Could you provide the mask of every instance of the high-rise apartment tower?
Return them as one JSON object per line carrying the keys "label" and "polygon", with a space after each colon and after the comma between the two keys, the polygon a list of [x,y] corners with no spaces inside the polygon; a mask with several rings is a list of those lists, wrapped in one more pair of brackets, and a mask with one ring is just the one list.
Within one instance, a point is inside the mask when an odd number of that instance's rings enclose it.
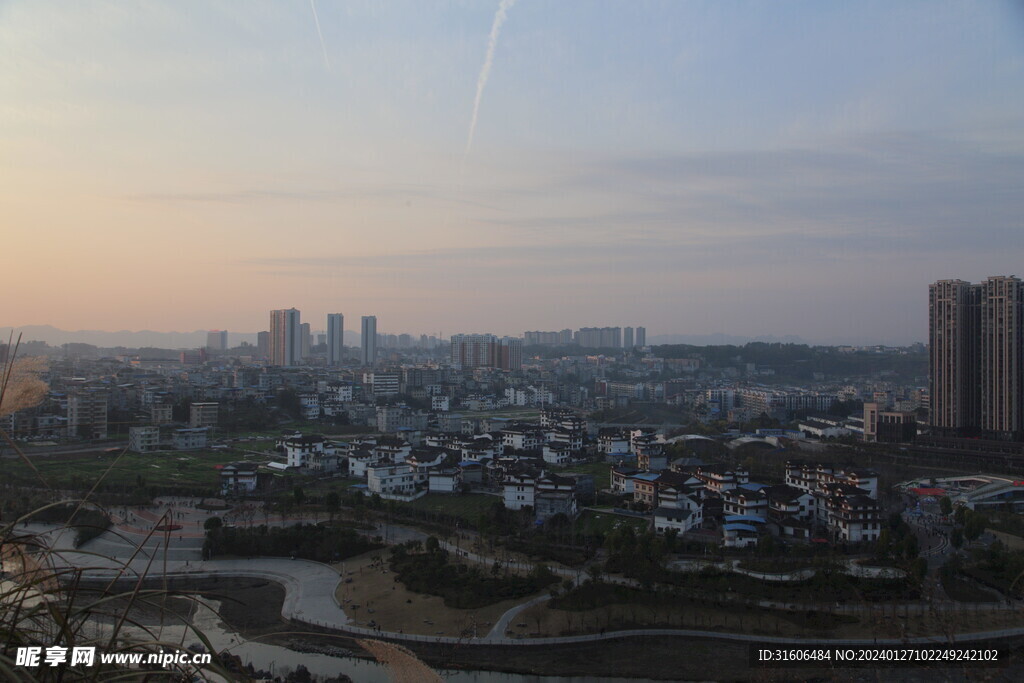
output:
{"label": "high-rise apartment tower", "polygon": [[996,276],[976,285],[960,280],[942,280],[929,286],[930,423],[945,433],[965,435],[980,433],[986,436],[1004,438],[1020,438],[1024,429],[1024,305],[1024,283],[1016,277]]}
{"label": "high-rise apartment tower", "polygon": [[272,365],[281,366],[290,366],[297,365],[301,359],[302,335],[300,311],[294,308],[270,311],[270,361]]}
{"label": "high-rise apartment tower", "polygon": [[376,364],[377,346],[377,320],[376,316],[363,316],[361,320],[361,361],[364,366],[372,366]]}
{"label": "high-rise apartment tower", "polygon": [[344,357],[344,344],[343,340],[344,328],[344,316],[340,313],[335,313],[327,315],[327,362],[329,366],[336,366],[341,365]]}

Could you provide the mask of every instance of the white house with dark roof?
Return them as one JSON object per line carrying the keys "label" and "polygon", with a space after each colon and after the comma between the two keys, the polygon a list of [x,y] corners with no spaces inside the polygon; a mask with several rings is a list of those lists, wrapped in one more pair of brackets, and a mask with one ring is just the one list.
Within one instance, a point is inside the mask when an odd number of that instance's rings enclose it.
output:
{"label": "white house with dark roof", "polygon": [[815,518],[815,503],[814,496],[807,491],[785,484],[768,487],[764,491],[768,498],[768,518],[770,529],[779,536],[803,539],[809,538]]}
{"label": "white house with dark roof", "polygon": [[258,465],[254,463],[242,462],[236,462],[223,466],[220,471],[221,489],[222,494],[232,494],[236,495],[250,493],[256,490],[258,478]]}
{"label": "white house with dark roof", "polygon": [[653,517],[654,530],[658,533],[664,533],[673,529],[681,534],[700,527],[702,523],[701,509],[694,510],[672,507],[659,507],[654,510]]}
{"label": "white house with dark roof", "polygon": [[460,492],[462,481],[462,471],[460,468],[453,467],[449,468],[440,468],[432,469],[427,473],[428,489],[430,493],[446,493],[451,494]]}
{"label": "white house with dark roof", "polygon": [[548,442],[542,447],[542,458],[546,463],[556,465],[569,465],[573,460],[574,451],[568,446],[564,444]]}
{"label": "white house with dark roof", "polygon": [[796,460],[786,462],[786,483],[809,494],[813,499],[812,519],[815,525],[826,529],[836,540],[850,542],[870,542],[878,539],[882,526],[882,516],[877,500],[878,474],[872,470],[859,468],[844,469],[825,463],[808,463]]}
{"label": "white house with dark roof", "polygon": [[510,510],[519,510],[525,507],[533,507],[534,503],[536,477],[527,473],[513,473],[505,476],[503,483],[503,501],[506,508]]}
{"label": "white house with dark roof", "polygon": [[288,467],[307,468],[315,454],[324,454],[326,442],[325,437],[318,435],[305,435],[297,434],[283,440],[282,444],[287,458]]}
{"label": "white house with dark roof", "polygon": [[630,436],[628,432],[618,428],[600,428],[598,435],[598,451],[608,456],[612,456],[631,453]]}
{"label": "white house with dark roof", "polygon": [[371,467],[367,469],[367,490],[372,494],[377,494],[388,500],[412,500],[426,494],[427,486],[420,486],[416,472],[408,464]]}
{"label": "white house with dark roof", "polygon": [[764,486],[746,484],[725,490],[721,493],[724,514],[729,515],[753,517],[758,517],[763,521],[767,521],[769,504],[767,496],[763,490]]}

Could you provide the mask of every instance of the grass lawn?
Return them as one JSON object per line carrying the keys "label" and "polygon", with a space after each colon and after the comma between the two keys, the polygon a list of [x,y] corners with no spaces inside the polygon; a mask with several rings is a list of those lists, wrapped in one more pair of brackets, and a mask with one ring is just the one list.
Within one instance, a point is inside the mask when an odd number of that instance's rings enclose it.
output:
{"label": "grass lawn", "polygon": [[495,502],[502,502],[502,497],[483,494],[450,495],[444,494],[429,494],[411,502],[400,504],[400,507],[406,507],[444,514],[457,516],[475,525],[481,515],[489,510]]}
{"label": "grass lawn", "polygon": [[1003,598],[993,591],[985,589],[962,577],[941,573],[942,588],[951,599],[963,602],[997,602]]}
{"label": "grass lawn", "polygon": [[568,473],[589,474],[594,477],[595,483],[598,489],[605,488],[610,485],[610,474],[611,464],[606,462],[592,462],[573,465],[567,467],[554,470],[557,474]]}
{"label": "grass lawn", "polygon": [[247,441],[239,442],[232,444],[233,447],[245,450],[266,451],[273,451],[276,445],[276,439],[270,438],[265,439],[256,439]]}
{"label": "grass lawn", "polygon": [[577,529],[586,535],[607,534],[623,525],[633,526],[636,531],[641,532],[650,529],[650,519],[623,516],[610,513],[602,513],[589,510],[585,510],[577,523]]}
{"label": "grass lawn", "polygon": [[342,478],[331,478],[314,480],[303,486],[304,491],[318,495],[325,495],[332,491],[336,491],[340,494],[352,486],[366,482],[362,480]]}
{"label": "grass lawn", "polygon": [[[32,456],[31,461],[48,483],[57,488],[79,489],[93,486],[102,476],[105,485],[135,486],[140,475],[147,485],[189,486],[206,487],[219,486],[220,475],[215,466],[237,461],[265,462],[270,459],[242,453],[233,449],[179,452],[173,451],[141,454],[132,452],[44,455]],[[23,461],[5,459],[0,465],[0,476],[20,482],[38,482],[38,478]]]}

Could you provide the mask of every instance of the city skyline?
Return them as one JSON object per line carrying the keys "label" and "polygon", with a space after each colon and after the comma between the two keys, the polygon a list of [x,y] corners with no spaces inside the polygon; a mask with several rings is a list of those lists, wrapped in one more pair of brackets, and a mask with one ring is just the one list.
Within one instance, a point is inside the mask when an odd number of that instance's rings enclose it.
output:
{"label": "city skyline", "polygon": [[50,324],[67,329],[260,331],[267,310],[297,305],[314,322],[339,309],[357,317],[371,311],[393,329],[504,334],[643,322],[651,337],[669,334],[798,337],[811,343],[909,344],[928,338],[924,284],[954,277],[977,281],[996,273],[1021,275],[1024,156],[1024,14],[1015,3],[675,3],[514,3],[489,50],[497,2],[321,4],[317,26],[309,6],[292,3],[57,3],[21,0],[0,6],[0,41],[18,58],[0,71],[5,100],[0,107],[0,179],[8,252],[18,255],[0,274],[8,299],[3,326]]}

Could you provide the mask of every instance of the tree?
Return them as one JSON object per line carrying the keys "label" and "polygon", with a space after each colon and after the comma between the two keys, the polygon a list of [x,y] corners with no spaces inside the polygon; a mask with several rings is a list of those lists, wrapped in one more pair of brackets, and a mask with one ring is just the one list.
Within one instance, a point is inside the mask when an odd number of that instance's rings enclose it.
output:
{"label": "tree", "polygon": [[877,558],[881,559],[889,556],[891,552],[891,531],[887,528],[883,528],[880,532],[875,547],[875,553]]}
{"label": "tree", "polygon": [[902,544],[902,550],[904,558],[909,560],[917,558],[920,552],[919,543],[916,536],[912,533],[907,535]]}
{"label": "tree", "polygon": [[221,518],[217,516],[212,516],[206,519],[203,526],[205,530],[209,531],[222,528],[223,522]]}
{"label": "tree", "polygon": [[297,392],[291,389],[284,389],[277,395],[277,404],[280,409],[293,419],[298,420],[302,418],[302,404]]}
{"label": "tree", "polygon": [[985,531],[987,524],[987,520],[984,515],[972,511],[967,517],[964,526],[964,537],[969,541],[975,541]]}
{"label": "tree", "polygon": [[928,568],[928,564],[926,558],[918,557],[911,563],[911,572],[915,578],[919,581],[923,580],[927,574]]}
{"label": "tree", "polygon": [[669,528],[664,533],[665,545],[668,553],[674,553],[677,546],[677,540],[679,532],[679,529],[675,528]]}
{"label": "tree", "polygon": [[340,497],[337,491],[332,491],[325,497],[325,502],[331,521],[333,522],[334,517],[340,509]]}
{"label": "tree", "polygon": [[440,543],[437,537],[433,536],[429,536],[425,542],[425,547],[426,551],[430,553],[434,553],[440,550]]}
{"label": "tree", "polygon": [[939,505],[941,513],[945,516],[947,516],[951,514],[953,510],[952,502],[949,496],[943,496],[939,501]]}
{"label": "tree", "polygon": [[950,541],[954,548],[957,549],[961,548],[963,544],[964,538],[963,529],[957,527],[952,530],[950,537]]}
{"label": "tree", "polygon": [[292,492],[296,507],[301,507],[305,501],[306,497],[304,492],[301,487],[295,486]]}

